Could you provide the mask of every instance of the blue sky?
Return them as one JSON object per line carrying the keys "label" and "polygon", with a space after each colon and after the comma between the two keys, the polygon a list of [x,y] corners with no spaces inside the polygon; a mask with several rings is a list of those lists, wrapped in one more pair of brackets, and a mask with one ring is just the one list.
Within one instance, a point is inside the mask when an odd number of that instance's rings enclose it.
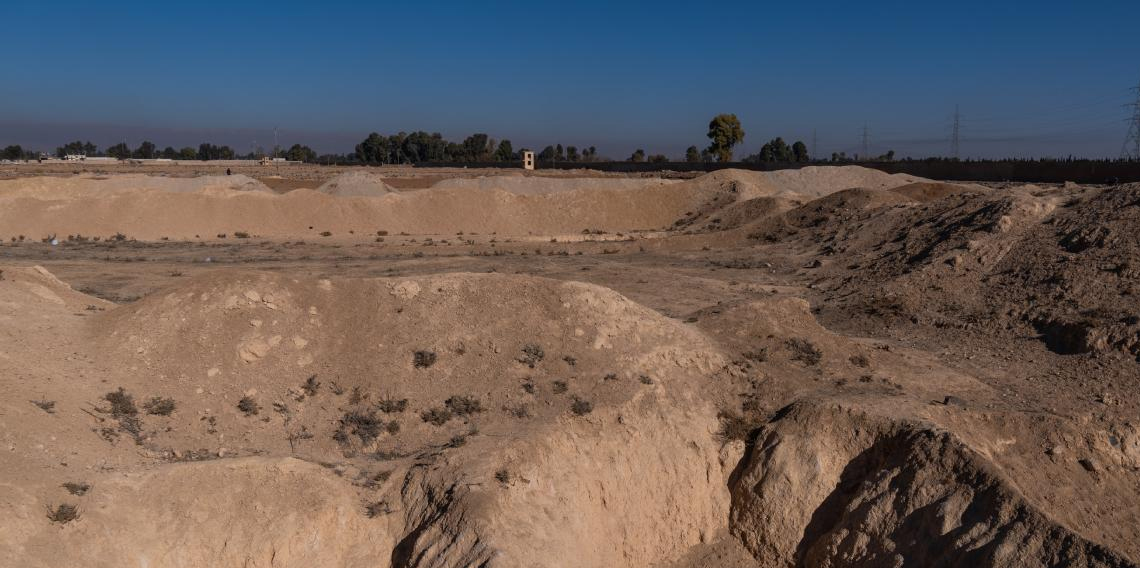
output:
{"label": "blue sky", "polygon": [[104,148],[122,140],[133,146],[145,138],[165,147],[209,141],[247,151],[253,143],[271,147],[275,125],[282,144],[305,143],[322,152],[346,152],[372,131],[428,130],[458,140],[476,131],[534,148],[556,143],[598,147],[601,154],[623,159],[636,148],[678,156],[691,144],[704,146],[708,119],[720,112],[737,113],[747,132],[742,152],[751,153],[773,136],[810,143],[815,131],[819,153],[860,152],[862,128],[867,125],[871,152],[918,156],[947,154],[954,106],[960,107],[963,156],[1118,156],[1127,128],[1125,105],[1140,81],[1139,2],[1132,0],[1073,2],[566,2],[210,2],[75,2],[66,0],[11,3],[0,8],[0,46],[7,55],[0,64],[0,143],[48,149],[74,138],[90,139]]}

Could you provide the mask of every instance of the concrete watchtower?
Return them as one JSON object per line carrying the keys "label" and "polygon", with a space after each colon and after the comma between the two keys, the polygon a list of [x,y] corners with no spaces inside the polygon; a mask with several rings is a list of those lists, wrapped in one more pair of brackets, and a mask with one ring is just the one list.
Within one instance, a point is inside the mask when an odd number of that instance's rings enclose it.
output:
{"label": "concrete watchtower", "polygon": [[529,170],[535,170],[534,152],[527,150],[523,150],[521,154],[524,169]]}

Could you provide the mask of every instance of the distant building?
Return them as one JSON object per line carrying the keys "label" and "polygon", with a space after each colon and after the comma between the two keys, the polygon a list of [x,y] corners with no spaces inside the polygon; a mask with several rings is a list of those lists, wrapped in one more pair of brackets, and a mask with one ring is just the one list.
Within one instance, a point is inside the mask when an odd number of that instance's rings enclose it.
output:
{"label": "distant building", "polygon": [[529,170],[535,170],[534,151],[524,150],[521,153],[523,164],[524,169]]}
{"label": "distant building", "polygon": [[85,154],[70,154],[66,155],[62,158],[66,161],[83,161],[87,158]]}

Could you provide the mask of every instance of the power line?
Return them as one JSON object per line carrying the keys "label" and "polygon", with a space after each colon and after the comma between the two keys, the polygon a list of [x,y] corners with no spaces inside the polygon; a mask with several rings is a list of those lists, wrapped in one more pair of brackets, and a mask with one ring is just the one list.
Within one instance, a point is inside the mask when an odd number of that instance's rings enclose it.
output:
{"label": "power line", "polygon": [[954,114],[951,144],[951,157],[955,159],[959,159],[959,147],[960,117],[959,108],[956,104]]}
{"label": "power line", "polygon": [[1121,159],[1129,159],[1140,160],[1140,83],[1133,90],[1137,91],[1135,101],[1127,105],[1132,107],[1132,116],[1128,119],[1129,123],[1129,129],[1122,147],[1121,154]]}

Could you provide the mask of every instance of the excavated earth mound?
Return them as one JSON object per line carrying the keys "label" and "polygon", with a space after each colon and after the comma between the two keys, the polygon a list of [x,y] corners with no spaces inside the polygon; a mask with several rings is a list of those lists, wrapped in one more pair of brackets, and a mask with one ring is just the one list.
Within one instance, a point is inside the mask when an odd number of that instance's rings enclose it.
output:
{"label": "excavated earth mound", "polygon": [[[309,279],[269,273],[222,271],[203,274],[123,307],[87,298],[38,267],[0,272],[0,332],[11,339],[0,352],[0,418],[21,422],[5,434],[11,458],[0,465],[0,554],[22,566],[59,566],[81,558],[91,566],[652,566],[681,562],[692,548],[736,538],[758,566],[974,565],[1133,566],[1124,553],[1101,542],[1128,548],[1127,509],[1119,512],[1122,525],[1095,530],[1096,511],[1060,509],[1089,498],[1086,488],[1051,496],[1041,488],[1067,489],[1081,468],[1005,450],[1009,443],[1036,445],[1039,422],[928,402],[937,392],[982,399],[987,387],[906,353],[880,351],[823,330],[802,298],[780,298],[716,308],[700,315],[700,328],[668,319],[604,287],[523,276],[459,274],[387,279]],[[1103,443],[1096,489],[1127,492],[1140,459],[1140,434],[1120,431]],[[819,378],[853,371],[866,373],[838,403],[819,396]],[[743,419],[724,409],[754,380],[765,386],[743,402]],[[1073,441],[1075,425],[1054,420],[1047,432]],[[58,521],[60,504],[76,504],[76,518]],[[754,421],[741,436],[739,420]]]}
{"label": "excavated earth mound", "polygon": [[[302,280],[261,273],[220,273],[202,277],[130,305],[82,319],[60,312],[80,325],[66,336],[65,350],[89,343],[79,380],[40,391],[21,380],[21,412],[27,396],[60,401],[44,430],[58,434],[61,422],[73,431],[59,442],[69,467],[46,477],[37,476],[6,497],[4,556],[27,566],[54,566],[82,557],[92,564],[371,566],[381,558],[395,566],[548,565],[552,556],[573,565],[647,565],[674,559],[721,528],[728,513],[727,476],[731,465],[721,462],[715,407],[698,395],[700,379],[726,364],[716,348],[695,331],[596,286],[514,276],[461,274],[400,280]],[[111,466],[81,474],[94,488],[80,500],[80,519],[59,530],[41,512],[67,474],[102,463]],[[178,401],[175,411],[150,413],[153,396]],[[123,396],[132,397],[146,412],[120,409]]]}
{"label": "excavated earth mound", "polygon": [[338,196],[373,197],[382,196],[396,191],[384,182],[382,177],[365,171],[354,171],[340,174],[321,185],[316,191],[329,195]]}
{"label": "excavated earth mound", "polygon": [[851,166],[829,168],[811,167],[785,172],[752,172],[724,170],[686,181],[633,178],[551,178],[532,176],[503,176],[444,180],[425,190],[394,192],[371,172],[344,173],[315,190],[299,189],[280,195],[246,176],[210,176],[199,178],[169,178],[131,175],[102,178],[30,178],[0,181],[0,237],[23,236],[37,240],[48,235],[126,236],[142,240],[212,238],[218,235],[240,233],[265,237],[298,238],[326,233],[338,236],[386,231],[418,234],[491,233],[506,235],[554,235],[579,234],[584,230],[627,231],[701,225],[725,206],[759,198],[778,199],[771,207],[779,209],[786,200],[802,200],[853,187],[896,187],[917,179]]}
{"label": "excavated earth mound", "polygon": [[733,531],[754,554],[760,565],[849,566],[1132,566],[1125,557],[1079,536],[1027,503],[998,469],[952,434],[929,425],[883,419],[836,405],[799,403],[784,409],[759,431],[754,448],[734,476]]}

